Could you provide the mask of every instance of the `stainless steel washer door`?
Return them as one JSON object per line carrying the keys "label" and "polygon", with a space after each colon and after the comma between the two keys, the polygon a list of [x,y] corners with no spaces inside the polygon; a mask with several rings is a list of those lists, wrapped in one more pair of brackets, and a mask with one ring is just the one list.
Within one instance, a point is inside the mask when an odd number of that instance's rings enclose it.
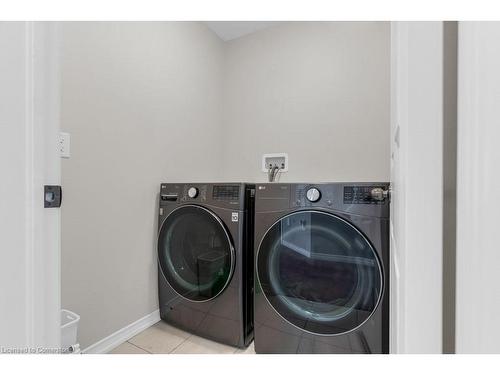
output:
{"label": "stainless steel washer door", "polygon": [[158,238],[158,259],[162,273],[169,284],[179,295],[191,301],[202,302],[215,298],[226,288],[233,274],[235,254],[231,239],[221,220],[212,212],[202,207],[187,204],[176,209],[166,218],[161,227]]}
{"label": "stainless steel washer door", "polygon": [[321,335],[336,335],[351,331],[362,325],[377,308],[382,295],[383,275],[379,258],[366,237],[351,224],[335,215],[319,211],[297,211],[278,220],[265,234],[258,249],[257,260],[257,276],[264,295],[276,312],[288,322],[305,331]]}

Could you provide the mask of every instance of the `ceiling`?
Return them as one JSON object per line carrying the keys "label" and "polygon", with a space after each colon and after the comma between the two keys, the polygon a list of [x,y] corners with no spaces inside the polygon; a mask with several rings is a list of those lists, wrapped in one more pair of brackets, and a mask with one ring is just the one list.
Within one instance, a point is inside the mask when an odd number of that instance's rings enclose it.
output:
{"label": "ceiling", "polygon": [[275,25],[279,23],[279,21],[206,21],[205,24],[216,34],[224,41],[232,40],[240,37]]}

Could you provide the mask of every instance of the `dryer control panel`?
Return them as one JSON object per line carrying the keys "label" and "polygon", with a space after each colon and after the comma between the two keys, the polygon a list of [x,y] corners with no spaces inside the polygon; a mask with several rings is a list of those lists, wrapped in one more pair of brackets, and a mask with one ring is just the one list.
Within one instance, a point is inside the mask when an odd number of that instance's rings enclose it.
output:
{"label": "dryer control panel", "polygon": [[256,212],[272,212],[285,211],[289,209],[322,209],[359,215],[379,217],[388,217],[390,207],[389,183],[383,182],[345,182],[343,183],[315,183],[311,184],[303,183],[271,183],[257,184],[256,191],[255,208]]}
{"label": "dryer control panel", "polygon": [[354,186],[344,186],[343,193],[343,200],[344,204],[384,204],[385,200],[388,199],[388,191],[386,187],[382,185],[374,186]]}

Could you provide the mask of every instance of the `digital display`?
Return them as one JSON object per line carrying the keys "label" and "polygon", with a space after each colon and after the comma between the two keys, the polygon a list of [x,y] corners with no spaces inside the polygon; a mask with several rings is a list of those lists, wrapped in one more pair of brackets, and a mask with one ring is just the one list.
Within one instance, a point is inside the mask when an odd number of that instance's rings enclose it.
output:
{"label": "digital display", "polygon": [[213,187],[213,191],[212,196],[214,200],[231,201],[238,200],[239,198],[240,185],[216,185],[214,186]]}

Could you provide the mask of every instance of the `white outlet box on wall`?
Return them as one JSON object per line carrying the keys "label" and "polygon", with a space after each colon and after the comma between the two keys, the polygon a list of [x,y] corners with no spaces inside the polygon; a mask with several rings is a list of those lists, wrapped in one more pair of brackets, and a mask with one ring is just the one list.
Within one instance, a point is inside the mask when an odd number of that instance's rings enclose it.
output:
{"label": "white outlet box on wall", "polygon": [[70,134],[66,132],[60,132],[60,138],[59,142],[60,152],[60,156],[63,158],[70,158]]}
{"label": "white outlet box on wall", "polygon": [[272,165],[272,166],[276,165],[280,166],[281,173],[282,172],[287,172],[288,170],[288,154],[286,153],[272,153],[268,154],[264,154],[262,158],[262,172],[266,172],[266,174],[269,170],[269,166]]}

